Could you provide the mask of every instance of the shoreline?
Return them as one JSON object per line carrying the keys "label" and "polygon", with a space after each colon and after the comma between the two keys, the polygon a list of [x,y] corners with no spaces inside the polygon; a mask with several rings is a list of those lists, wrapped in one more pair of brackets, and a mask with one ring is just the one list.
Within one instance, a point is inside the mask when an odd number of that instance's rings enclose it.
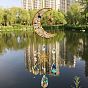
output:
{"label": "shoreline", "polygon": [[[88,31],[88,25],[70,25],[66,24],[64,25],[43,25],[42,27],[46,30],[61,30],[74,31],[84,31],[82,30]],[[0,32],[3,31],[32,31],[33,32],[34,31],[32,26],[26,25],[22,25],[16,24],[18,25],[6,26],[0,26]]]}
{"label": "shoreline", "polygon": [[32,26],[24,25],[14,25],[12,26],[0,26],[0,31],[33,31],[33,27]]}

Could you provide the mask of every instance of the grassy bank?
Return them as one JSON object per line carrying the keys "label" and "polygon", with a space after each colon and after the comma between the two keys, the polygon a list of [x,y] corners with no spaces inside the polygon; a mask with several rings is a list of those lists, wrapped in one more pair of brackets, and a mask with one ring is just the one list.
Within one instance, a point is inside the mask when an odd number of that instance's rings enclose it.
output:
{"label": "grassy bank", "polygon": [[83,30],[88,31],[88,25],[72,25],[66,24],[65,26],[64,24],[64,29],[67,30],[72,30],[79,31]]}
{"label": "grassy bank", "polygon": [[[46,25],[42,27],[46,30],[60,30],[73,31],[84,31],[82,30],[88,31],[88,25],[71,25],[65,24],[67,25]],[[14,24],[16,25],[8,26],[0,26],[0,31],[16,31],[14,30],[19,31],[29,31],[33,32],[34,30],[32,26],[24,25]]]}
{"label": "grassy bank", "polygon": [[42,27],[46,30],[64,30],[64,26],[62,25],[46,25],[48,26],[44,26]]}
{"label": "grassy bank", "polygon": [[33,27],[26,25],[20,25],[14,24],[16,25],[8,26],[0,26],[0,31],[16,31],[14,30],[19,31],[33,31]]}
{"label": "grassy bank", "polygon": [[65,24],[67,25],[56,25],[48,26],[50,25],[44,26],[42,27],[46,30],[60,30],[73,31],[84,31],[82,30],[88,31],[88,25],[71,25]]}

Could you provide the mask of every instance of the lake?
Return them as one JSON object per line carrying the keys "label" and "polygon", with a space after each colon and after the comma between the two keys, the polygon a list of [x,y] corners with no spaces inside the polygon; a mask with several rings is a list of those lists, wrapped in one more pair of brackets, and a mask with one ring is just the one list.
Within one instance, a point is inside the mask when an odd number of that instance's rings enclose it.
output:
{"label": "lake", "polygon": [[[23,32],[24,31],[5,32],[0,32],[0,88],[44,88],[44,85],[48,88],[76,88],[75,85],[74,81],[78,81],[74,79],[76,78],[75,77],[79,78],[80,83],[79,84],[80,88],[88,88],[88,33],[83,32],[69,31],[57,31],[52,31],[52,33],[58,34],[54,37],[49,39],[45,39],[38,36],[34,33],[31,33],[27,31]],[[42,82],[44,77],[48,78],[47,79],[46,84],[44,84]]]}

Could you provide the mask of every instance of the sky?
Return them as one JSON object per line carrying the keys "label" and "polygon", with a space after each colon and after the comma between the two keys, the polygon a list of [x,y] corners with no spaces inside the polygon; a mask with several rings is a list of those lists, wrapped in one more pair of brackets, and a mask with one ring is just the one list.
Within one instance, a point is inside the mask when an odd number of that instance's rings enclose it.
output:
{"label": "sky", "polygon": [[13,7],[21,7],[22,6],[21,3],[22,5],[21,1],[23,0],[0,0],[0,7],[8,8]]}

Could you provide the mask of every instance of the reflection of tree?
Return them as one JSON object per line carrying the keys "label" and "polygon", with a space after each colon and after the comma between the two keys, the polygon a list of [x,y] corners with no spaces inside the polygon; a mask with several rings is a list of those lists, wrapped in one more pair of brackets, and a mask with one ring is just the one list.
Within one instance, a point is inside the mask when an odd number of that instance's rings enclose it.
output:
{"label": "reflection of tree", "polygon": [[0,36],[0,53],[4,52],[2,51],[5,50],[6,46],[3,38],[2,37],[2,33]]}
{"label": "reflection of tree", "polygon": [[[25,61],[26,69],[27,69],[31,72],[36,75],[38,74],[42,74],[46,73],[47,74],[51,73],[51,69],[53,65],[54,66],[56,65],[57,70],[53,70],[52,72],[56,72],[54,71],[58,72],[59,71],[59,67],[62,66],[75,67],[75,63],[74,52],[69,49],[73,46],[68,46],[71,45],[71,41],[69,45],[67,45],[69,40],[67,40],[68,36],[66,34],[66,37],[64,32],[57,32],[57,36],[54,38],[50,39],[46,39],[38,37],[36,34],[32,37],[30,41],[31,41],[28,47],[27,49],[26,47],[26,52],[25,56],[26,54]],[[80,42],[78,42],[75,47],[77,47],[77,44]],[[69,35],[69,37],[71,36],[73,35]],[[43,50],[41,49],[44,48]],[[35,54],[36,52],[36,56]]]}
{"label": "reflection of tree", "polygon": [[66,34],[67,41],[66,45],[67,43],[67,48],[74,54],[76,54],[77,53],[77,49],[79,41],[78,42],[79,37],[78,33],[73,33],[69,32],[67,33]]}
{"label": "reflection of tree", "polygon": [[[20,31],[16,32],[16,30],[13,34],[13,32],[1,32],[0,35],[0,53],[2,53],[6,48],[9,49],[14,49],[16,50],[26,48],[24,47],[30,47],[25,50],[27,54],[28,51],[28,54],[26,56],[26,58],[30,58],[32,59],[28,59],[28,63],[26,60],[27,66],[26,66],[28,70],[29,66],[32,71],[32,66],[34,66],[36,64],[36,66],[42,67],[40,66],[46,67],[46,71],[49,72],[50,67],[51,65],[52,67],[53,59],[51,58],[59,58],[59,62],[58,59],[55,61],[55,63],[58,62],[57,66],[58,68],[58,65],[63,64],[65,66],[69,66],[73,67],[74,61],[74,54],[76,57],[79,53],[81,55],[86,62],[85,63],[87,63],[88,61],[88,53],[87,55],[88,49],[88,35],[84,33],[70,32],[57,32],[57,34],[54,38],[46,39],[40,37],[35,34],[33,34],[27,31],[28,32],[18,32]],[[40,58],[41,57],[42,57],[41,55],[45,56],[44,55],[48,57],[48,59],[46,59],[45,64],[45,66],[42,62],[41,64],[42,61],[44,62],[44,60],[39,60],[35,64],[33,59],[34,55],[34,51],[38,52],[38,53],[42,51],[42,47],[44,43],[46,49],[45,52],[46,53],[41,53]],[[52,53],[52,51],[55,47],[56,52],[55,57]],[[87,64],[86,64],[85,69],[86,75],[87,73]],[[39,53],[38,56],[35,57],[37,58],[39,57]],[[81,47],[83,46],[83,48],[79,48]],[[29,49],[29,48],[30,48],[30,52]],[[82,53],[79,52],[84,52]],[[30,65],[29,63],[30,61]],[[48,66],[49,68],[47,68]],[[41,69],[43,68],[39,68]],[[40,71],[42,70],[38,70]]]}
{"label": "reflection of tree", "polygon": [[3,32],[1,33],[0,34],[0,52],[4,51],[6,49],[4,48],[11,49],[15,49],[16,50],[24,48],[27,46],[28,46],[29,40],[29,36],[30,38],[29,32],[13,32],[15,33],[11,32]]}
{"label": "reflection of tree", "polygon": [[80,47],[79,46],[81,45],[80,40],[84,41],[83,40],[83,36],[84,34],[83,33],[71,32],[66,32],[66,36],[67,40],[66,45],[67,47],[70,51],[71,52],[76,55],[77,54]]}
{"label": "reflection of tree", "polygon": [[[30,38],[32,39],[30,40],[34,40],[35,42],[35,36],[37,41],[36,43],[39,44],[40,43],[41,44],[45,43],[44,44],[46,43],[51,44],[49,43],[54,43],[54,42],[63,40],[65,34],[66,33],[62,32],[58,31],[60,32],[56,31],[57,33],[55,37],[49,39],[45,39],[41,37],[37,36],[37,34],[36,34]],[[54,32],[54,31],[53,30],[53,32]]]}
{"label": "reflection of tree", "polygon": [[[50,73],[51,71],[50,70],[53,63],[57,63],[56,68],[58,69],[57,72],[59,70],[58,66],[59,67],[58,63],[60,62],[57,60],[58,58],[59,60],[58,54],[58,50],[54,56],[52,53],[52,49],[53,51],[56,46],[59,51],[58,46],[59,48],[59,41],[62,41],[64,37],[64,32],[58,32],[56,37],[48,39],[45,39],[40,37],[35,34],[34,35],[30,40],[31,41],[27,49],[26,50],[26,59],[25,57],[26,63],[26,68],[31,72],[34,74],[36,74],[40,73],[41,74],[46,73]],[[35,57],[35,52],[37,52],[37,54]],[[55,42],[58,41],[57,43]],[[55,60],[56,57],[57,59]]]}
{"label": "reflection of tree", "polygon": [[88,50],[88,35],[87,34],[83,36],[83,40],[84,44],[83,45],[84,49],[83,53],[83,57],[86,61],[88,58],[88,52],[87,54]]}
{"label": "reflection of tree", "polygon": [[88,60],[86,61],[85,62],[85,76],[88,77]]}
{"label": "reflection of tree", "polygon": [[88,34],[85,34],[83,37],[83,43],[84,41],[83,48],[84,46],[83,55],[82,56],[85,61],[85,76],[88,76]]}
{"label": "reflection of tree", "polygon": [[[66,46],[68,47],[65,47],[69,50],[67,51],[70,52],[74,55],[78,55],[82,57],[83,60],[85,60],[85,75],[88,76],[88,34],[86,33],[78,33],[72,32],[74,33],[70,32],[67,32],[66,35],[67,41]],[[83,47],[83,48],[82,49],[82,47]],[[66,53],[66,55],[67,55],[67,54]],[[67,60],[67,59],[66,58],[66,60]]]}

